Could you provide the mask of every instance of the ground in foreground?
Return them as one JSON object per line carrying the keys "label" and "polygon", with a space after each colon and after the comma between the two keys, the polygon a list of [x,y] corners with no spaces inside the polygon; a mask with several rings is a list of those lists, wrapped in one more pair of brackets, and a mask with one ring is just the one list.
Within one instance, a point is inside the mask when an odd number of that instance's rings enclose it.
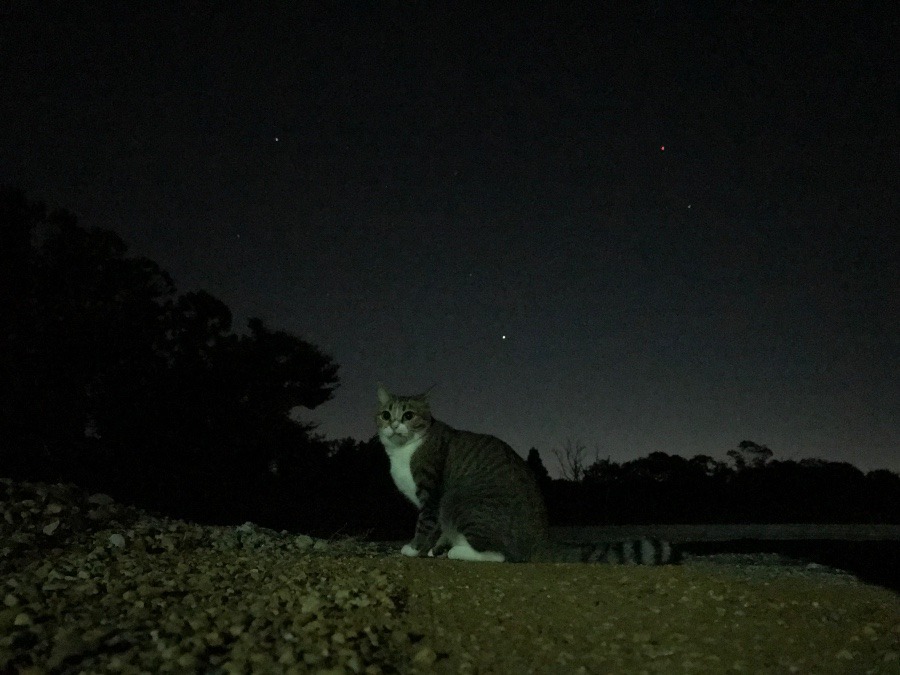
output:
{"label": "ground in foreground", "polygon": [[423,672],[698,672],[761,672],[875,673],[900,671],[900,598],[891,591],[861,583],[846,575],[757,569],[755,565],[697,563],[674,567],[647,568],[576,565],[515,565],[404,558],[358,542],[324,542],[252,527],[214,528],[151,517],[97,495],[76,497],[65,487],[5,483],[0,483],[0,671],[5,672]]}

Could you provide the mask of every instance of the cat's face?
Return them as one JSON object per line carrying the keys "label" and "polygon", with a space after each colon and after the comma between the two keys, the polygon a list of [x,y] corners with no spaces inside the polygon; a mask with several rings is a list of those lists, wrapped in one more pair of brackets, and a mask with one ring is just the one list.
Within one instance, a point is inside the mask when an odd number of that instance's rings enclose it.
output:
{"label": "cat's face", "polygon": [[408,397],[395,396],[387,392],[383,387],[379,386],[378,391],[379,406],[376,415],[376,421],[379,436],[385,446],[398,447],[423,436],[431,422],[431,415],[428,400],[424,395]]}

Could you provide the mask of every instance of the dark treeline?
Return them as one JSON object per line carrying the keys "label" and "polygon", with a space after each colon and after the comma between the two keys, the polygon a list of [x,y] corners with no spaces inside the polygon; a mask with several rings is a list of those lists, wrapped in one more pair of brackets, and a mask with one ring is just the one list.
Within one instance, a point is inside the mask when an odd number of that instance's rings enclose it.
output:
{"label": "dark treeline", "polygon": [[819,459],[777,460],[769,448],[751,441],[743,441],[726,453],[729,461],[719,461],[703,454],[688,458],[655,451],[649,456],[621,463],[601,459],[583,468],[577,480],[542,480],[553,522],[566,525],[664,523],[900,523],[900,476],[888,470],[878,470],[865,473],[848,463],[823,461]]}
{"label": "dark treeline", "polygon": [[[312,409],[331,398],[338,382],[336,363],[312,344],[252,318],[243,333],[234,332],[228,306],[206,292],[178,293],[171,278],[151,260],[128,256],[125,244],[114,232],[83,228],[70,213],[48,210],[7,188],[0,194],[0,387],[0,475],[22,479],[71,482],[165,514],[213,523],[252,521],[268,526],[324,536],[341,532],[403,539],[412,529],[416,514],[392,484],[384,451],[378,441],[326,440],[290,414],[297,407]],[[727,463],[702,455],[689,459],[660,452],[622,464],[605,460],[586,465],[579,454],[560,455],[565,479],[551,480],[536,449],[527,457],[546,494],[554,524],[679,522],[900,522],[900,476],[885,470],[865,474],[849,464],[815,460],[777,461],[768,448],[746,441],[728,453]]]}

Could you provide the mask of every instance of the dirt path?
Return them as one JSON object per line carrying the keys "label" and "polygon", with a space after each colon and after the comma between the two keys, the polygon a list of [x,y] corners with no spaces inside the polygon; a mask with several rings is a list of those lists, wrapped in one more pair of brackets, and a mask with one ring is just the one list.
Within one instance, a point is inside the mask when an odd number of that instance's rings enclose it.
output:
{"label": "dirt path", "polygon": [[888,591],[824,578],[765,578],[724,566],[713,570],[685,567],[649,568],[619,568],[578,565],[467,566],[443,561],[412,561],[407,575],[410,593],[410,615],[425,621],[426,639],[435,656],[435,672],[509,672],[666,673],[770,672],[836,673],[900,672],[900,600]]}

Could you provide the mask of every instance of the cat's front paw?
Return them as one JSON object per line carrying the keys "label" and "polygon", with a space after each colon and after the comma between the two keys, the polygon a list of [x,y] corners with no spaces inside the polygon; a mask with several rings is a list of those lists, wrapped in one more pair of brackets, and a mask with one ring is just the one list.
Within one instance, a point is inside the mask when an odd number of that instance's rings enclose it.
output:
{"label": "cat's front paw", "polygon": [[420,551],[409,544],[405,544],[401,549],[401,554],[405,556],[412,557],[418,557]]}
{"label": "cat's front paw", "polygon": [[445,557],[450,547],[449,544],[445,543],[444,540],[439,540],[431,550],[430,548],[428,555],[431,557]]}

